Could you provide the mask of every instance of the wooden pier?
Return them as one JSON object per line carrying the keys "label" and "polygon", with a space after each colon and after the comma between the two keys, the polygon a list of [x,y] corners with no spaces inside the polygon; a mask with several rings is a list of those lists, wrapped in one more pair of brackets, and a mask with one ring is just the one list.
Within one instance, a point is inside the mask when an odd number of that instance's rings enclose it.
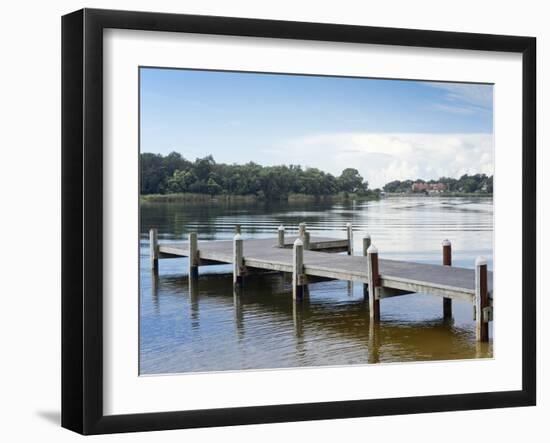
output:
{"label": "wooden pier", "polygon": [[[489,341],[488,324],[492,319],[492,272],[487,271],[487,261],[481,257],[476,260],[474,270],[451,266],[451,246],[447,239],[443,243],[442,265],[435,265],[396,260],[379,259],[377,249],[367,234],[362,240],[362,255],[353,255],[353,229],[350,223],[346,226],[346,239],[312,237],[302,222],[296,236],[286,236],[284,226],[278,228],[276,237],[263,239],[244,239],[239,225],[233,240],[211,241],[198,241],[197,233],[190,233],[187,242],[175,243],[159,243],[156,229],[150,230],[150,246],[151,268],[158,273],[158,259],[188,257],[190,279],[197,279],[199,266],[233,264],[233,280],[235,285],[241,285],[247,274],[256,270],[278,271],[292,274],[293,299],[300,300],[308,283],[321,279],[332,279],[363,282],[371,320],[377,323],[380,319],[380,299],[414,293],[423,293],[441,296],[443,300],[443,318],[452,318],[452,298],[472,302],[476,324],[476,336],[479,341]],[[347,255],[336,253],[346,251]]]}

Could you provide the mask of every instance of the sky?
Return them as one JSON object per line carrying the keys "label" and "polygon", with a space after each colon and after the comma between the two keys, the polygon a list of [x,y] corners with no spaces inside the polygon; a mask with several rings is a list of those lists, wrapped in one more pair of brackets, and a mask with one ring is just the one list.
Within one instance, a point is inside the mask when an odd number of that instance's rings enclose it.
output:
{"label": "sky", "polygon": [[242,164],[251,161],[264,165],[297,164],[307,167],[315,167],[338,176],[344,168],[355,167],[369,183],[371,188],[380,187],[389,181],[421,178],[428,180],[443,176],[458,177],[466,173],[493,173],[493,85],[355,78],[148,68],[140,68],[140,151],[167,154],[175,150],[190,160],[211,154],[217,162]]}

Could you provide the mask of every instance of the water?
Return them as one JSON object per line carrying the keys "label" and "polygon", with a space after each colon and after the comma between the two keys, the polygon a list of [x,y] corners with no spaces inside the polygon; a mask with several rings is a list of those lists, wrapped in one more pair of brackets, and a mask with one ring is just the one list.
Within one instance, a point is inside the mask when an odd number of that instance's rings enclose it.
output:
{"label": "water", "polygon": [[289,234],[297,230],[298,223],[305,221],[311,234],[345,238],[345,224],[352,221],[354,228],[354,249],[360,252],[363,233],[369,232],[382,257],[441,264],[441,241],[448,238],[453,246],[453,265],[472,268],[477,255],[486,255],[492,270],[493,214],[492,199],[413,197],[347,204],[311,203],[281,204],[193,204],[153,203],[143,204],[141,209],[140,272],[140,374],[156,374],[397,362],[482,358],[492,357],[492,330],[490,344],[476,344],[471,303],[453,300],[453,320],[445,322],[442,317],[442,299],[436,296],[415,294],[381,300],[381,324],[370,324],[363,296],[363,284],[337,281],[315,283],[309,286],[309,296],[303,302],[294,303],[289,278],[276,273],[246,277],[244,291],[234,295],[230,265],[202,267],[197,285],[188,285],[186,258],[160,260],[159,278],[154,279],[149,268],[148,229],[158,227],[160,242],[185,239],[190,231],[198,231],[200,240],[232,239],[235,224],[241,224],[244,238],[275,237],[278,225],[284,224]]}

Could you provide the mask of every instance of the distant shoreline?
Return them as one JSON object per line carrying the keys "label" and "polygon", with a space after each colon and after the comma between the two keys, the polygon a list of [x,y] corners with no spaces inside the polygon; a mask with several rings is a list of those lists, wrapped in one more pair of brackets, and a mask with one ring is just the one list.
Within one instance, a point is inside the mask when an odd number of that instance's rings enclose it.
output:
{"label": "distant shoreline", "polygon": [[493,198],[493,193],[486,193],[476,192],[472,193],[458,192],[442,192],[440,193],[427,194],[419,193],[386,193],[383,198],[408,197],[426,197],[424,198],[441,197],[450,198],[455,197],[459,198],[460,197]]}
{"label": "distant shoreline", "polygon": [[493,193],[466,193],[454,192],[450,193],[423,194],[421,193],[386,193],[382,195],[373,194],[369,195],[362,195],[350,193],[342,193],[324,196],[317,196],[302,194],[291,194],[286,198],[278,200],[270,200],[253,195],[218,194],[213,196],[209,194],[191,193],[153,194],[140,195],[140,203],[245,203],[278,202],[296,203],[329,202],[364,201],[380,200],[386,198],[477,198],[493,198]]}
{"label": "distant shoreline", "polygon": [[144,194],[140,195],[140,203],[157,203],[161,202],[168,203],[248,203],[276,201],[277,202],[340,202],[356,200],[357,201],[377,200],[381,197],[377,194],[371,193],[365,195],[352,193],[340,193],[332,195],[320,196],[301,194],[290,194],[285,198],[274,200],[270,200],[253,195],[218,194],[216,195],[193,193],[175,193],[171,194]]}

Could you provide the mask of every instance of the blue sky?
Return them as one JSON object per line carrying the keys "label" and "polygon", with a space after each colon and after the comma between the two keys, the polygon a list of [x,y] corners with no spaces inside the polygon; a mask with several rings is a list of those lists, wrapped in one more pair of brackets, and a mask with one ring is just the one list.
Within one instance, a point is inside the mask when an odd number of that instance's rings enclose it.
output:
{"label": "blue sky", "polygon": [[264,165],[285,164],[300,164],[306,167],[317,167],[337,175],[346,167],[355,167],[374,186],[380,186],[393,179],[420,178],[436,178],[442,175],[454,176],[478,172],[492,173],[493,87],[489,85],[353,78],[141,68],[140,98],[141,124],[141,152],[168,153],[175,150],[190,160],[210,154],[219,162],[242,163],[253,161]]}

